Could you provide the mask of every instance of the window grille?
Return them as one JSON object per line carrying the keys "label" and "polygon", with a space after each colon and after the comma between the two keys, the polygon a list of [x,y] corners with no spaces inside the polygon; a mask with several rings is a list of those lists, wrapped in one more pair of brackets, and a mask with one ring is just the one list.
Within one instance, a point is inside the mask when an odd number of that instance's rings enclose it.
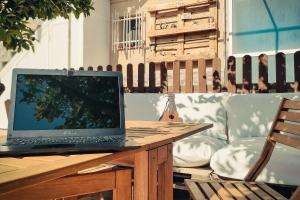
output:
{"label": "window grille", "polygon": [[131,15],[130,13],[126,13],[125,12],[123,16],[121,16],[120,17],[118,13],[113,14],[112,21],[112,48],[114,52],[117,50],[123,49],[126,50],[134,48],[142,48],[144,44],[144,39],[143,41],[144,36],[143,32],[144,28],[143,23],[144,19],[142,13],[137,11],[135,15]]}

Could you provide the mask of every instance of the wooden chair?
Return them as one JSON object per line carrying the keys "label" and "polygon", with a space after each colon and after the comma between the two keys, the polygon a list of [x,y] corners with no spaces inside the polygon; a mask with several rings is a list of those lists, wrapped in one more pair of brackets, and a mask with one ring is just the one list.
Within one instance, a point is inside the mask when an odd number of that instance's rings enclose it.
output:
{"label": "wooden chair", "polygon": [[[298,101],[283,99],[281,103],[267,139],[260,157],[253,167],[252,167],[243,181],[225,181],[203,182],[195,180],[185,180],[185,183],[193,199],[197,200],[210,199],[276,199],[287,199],[263,183],[254,183],[255,180],[269,161],[272,153],[277,142],[289,146],[300,149],[300,101]],[[291,198],[292,200],[300,199],[300,188],[299,186]],[[299,174],[295,175],[299,177]]]}

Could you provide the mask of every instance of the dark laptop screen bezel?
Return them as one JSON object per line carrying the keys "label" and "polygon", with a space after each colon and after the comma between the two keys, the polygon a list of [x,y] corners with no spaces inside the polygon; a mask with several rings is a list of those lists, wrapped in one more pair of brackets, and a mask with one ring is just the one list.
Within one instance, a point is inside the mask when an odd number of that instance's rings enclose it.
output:
{"label": "dark laptop screen bezel", "polygon": [[[122,73],[118,72],[112,72],[90,71],[76,71],[58,70],[36,69],[14,69],[12,76],[11,99],[11,106],[9,114],[8,131],[8,138],[36,137],[72,137],[76,136],[80,137],[93,136],[106,136],[111,135],[118,136],[116,135],[125,136],[125,122],[124,105],[123,82]],[[15,114],[15,105],[17,76],[21,74],[36,75],[53,75],[76,76],[95,76],[116,77],[118,78],[119,90],[120,127],[121,128],[108,128],[86,129],[62,129],[40,130],[15,130],[13,129]]]}

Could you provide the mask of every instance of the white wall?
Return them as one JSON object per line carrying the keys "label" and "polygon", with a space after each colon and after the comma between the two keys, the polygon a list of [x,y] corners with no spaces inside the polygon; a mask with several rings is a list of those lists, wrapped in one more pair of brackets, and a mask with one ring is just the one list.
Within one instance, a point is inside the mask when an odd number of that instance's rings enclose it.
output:
{"label": "white wall", "polygon": [[110,47],[110,0],[95,0],[93,5],[95,10],[91,12],[91,15],[84,19],[84,49],[83,51],[84,57],[83,61],[84,67],[93,66],[95,67],[99,65],[105,66],[109,64],[110,54],[109,55]]}
{"label": "white wall", "polygon": [[66,68],[70,65],[76,68],[83,65],[83,16],[79,20],[71,19],[71,52],[68,51],[69,41],[69,21],[61,18],[43,23],[41,30],[41,36],[39,40],[35,45],[35,52],[31,51],[23,51],[15,55],[6,66],[0,73],[0,81],[5,85],[6,89],[0,98],[0,129],[7,129],[7,118],[4,105],[4,101],[10,98],[10,87],[11,83],[12,71],[13,68],[31,68],[54,69],[59,69]]}

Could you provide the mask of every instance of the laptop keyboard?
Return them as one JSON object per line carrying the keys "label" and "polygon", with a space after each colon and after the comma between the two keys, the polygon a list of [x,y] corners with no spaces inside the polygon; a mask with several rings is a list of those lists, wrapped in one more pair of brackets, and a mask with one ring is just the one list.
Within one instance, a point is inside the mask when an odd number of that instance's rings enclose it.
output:
{"label": "laptop keyboard", "polygon": [[93,136],[91,137],[70,137],[50,138],[15,138],[11,139],[9,143],[15,145],[33,145],[52,144],[100,144],[104,144],[111,143],[113,144],[118,143],[122,143],[125,139],[121,137],[111,136]]}

